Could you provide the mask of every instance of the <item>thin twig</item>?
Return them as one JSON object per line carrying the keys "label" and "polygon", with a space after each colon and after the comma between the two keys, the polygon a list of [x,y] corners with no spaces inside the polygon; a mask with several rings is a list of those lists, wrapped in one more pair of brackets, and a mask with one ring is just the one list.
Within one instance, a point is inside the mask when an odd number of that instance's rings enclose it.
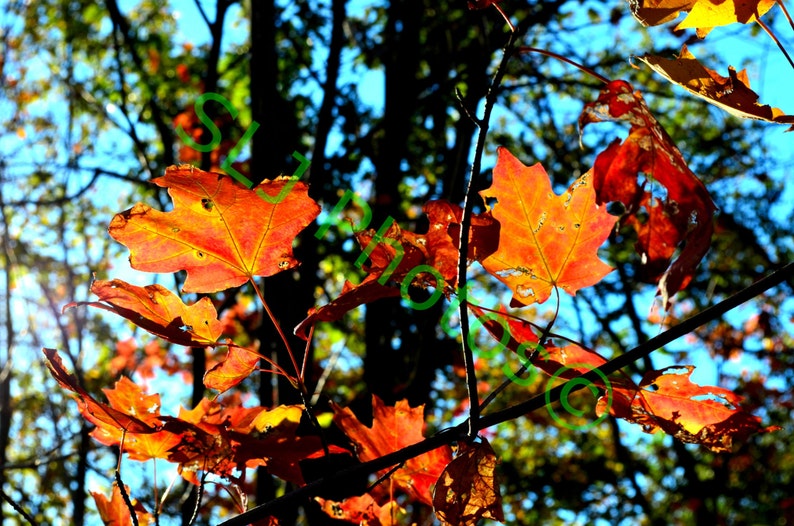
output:
{"label": "thin twig", "polygon": [[527,46],[522,46],[515,50],[519,53],[536,53],[556,59],[573,66],[582,71],[592,76],[602,82],[607,84],[611,81],[590,68],[580,64],[566,57],[550,51],[538,48]]}
{"label": "thin twig", "polygon": [[480,405],[480,413],[509,385],[513,382],[513,378],[518,377],[528,370],[528,366],[532,361],[539,349],[544,350],[544,344],[551,334],[551,330],[558,317],[559,313],[561,300],[560,301],[559,290],[556,286],[555,289],[557,299],[555,312],[553,317],[545,327],[542,332],[539,338],[539,343],[535,346],[530,355],[524,362],[522,359],[522,365],[512,378],[508,377],[495,389],[492,391]]}
{"label": "thin twig", "polygon": [[[139,526],[138,518],[133,505],[122,480],[119,467],[117,467],[115,471],[115,481],[118,487],[123,500],[130,513],[131,521],[133,526]],[[122,453],[119,454],[119,465],[120,463]],[[124,435],[126,430],[122,430],[122,438]]]}
{"label": "thin twig", "polygon": [[783,0],[778,0],[777,3],[783,12],[785,17],[789,23],[792,29],[794,30],[794,21],[788,11],[784,4]]}
{"label": "thin twig", "polygon": [[475,438],[477,431],[474,424],[479,418],[479,401],[476,374],[474,369],[473,354],[468,342],[469,332],[467,290],[467,274],[468,242],[473,206],[472,196],[475,179],[479,176],[484,149],[489,126],[489,121],[491,113],[495,104],[500,84],[506,72],[507,64],[513,53],[517,33],[511,32],[503,52],[502,59],[487,93],[483,116],[479,123],[477,143],[465,197],[461,223],[457,282],[460,300],[459,307],[463,356],[466,375],[466,382],[469,405],[469,439]]}
{"label": "thin twig", "polygon": [[205,483],[207,477],[209,472],[205,470],[200,479],[197,493],[196,498],[196,502],[193,511],[192,515],[188,523],[188,526],[195,524],[199,514],[201,502],[203,498]]}
{"label": "thin twig", "polygon": [[455,90],[455,95],[461,109],[464,113],[476,126],[480,126],[481,122],[470,110],[466,105],[463,99],[460,89],[456,87]]}
{"label": "thin twig", "polygon": [[339,487],[349,481],[399,464],[407,460],[467,437],[469,427],[479,430],[521,417],[550,403],[557,402],[569,382],[578,382],[567,390],[571,393],[586,387],[580,380],[597,380],[601,374],[608,375],[645,356],[667,344],[722,316],[731,310],[780,284],[794,275],[794,261],[779,269],[714,306],[710,307],[598,368],[570,380],[550,390],[547,395],[541,394],[519,404],[482,417],[472,426],[466,421],[452,428],[445,429],[423,441],[365,463],[341,470],[333,475],[318,480],[222,523],[218,526],[243,526],[285,510],[290,510],[311,497],[333,487]]}
{"label": "thin twig", "polygon": [[366,489],[365,493],[368,493],[383,482],[388,479],[398,470],[404,466],[404,462],[401,462],[390,469],[382,476],[379,478],[369,486]]}
{"label": "thin twig", "polygon": [[30,524],[33,526],[38,526],[38,524],[32,516],[28,514],[25,510],[0,488],[0,496],[2,500],[6,502],[18,513]]}
{"label": "thin twig", "polygon": [[776,44],[786,58],[793,69],[794,69],[794,62],[783,45],[780,41],[775,35],[770,27],[765,24],[760,18],[756,18],[757,23],[770,37]]}

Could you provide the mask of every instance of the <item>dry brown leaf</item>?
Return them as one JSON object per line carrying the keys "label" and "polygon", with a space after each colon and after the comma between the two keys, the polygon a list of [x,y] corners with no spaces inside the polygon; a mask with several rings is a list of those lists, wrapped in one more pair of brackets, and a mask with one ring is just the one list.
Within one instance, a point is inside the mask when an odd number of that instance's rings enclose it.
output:
{"label": "dry brown leaf", "polygon": [[436,483],[433,496],[433,504],[436,515],[443,525],[462,526],[474,526],[482,519],[490,519],[504,522],[501,495],[494,471],[497,461],[496,455],[487,440],[483,439],[481,443],[475,443],[470,445],[462,444],[460,453],[444,470]]}
{"label": "dry brown leaf", "polygon": [[683,46],[679,57],[673,60],[652,56],[645,56],[640,59],[666,78],[709,102],[738,117],[754,119],[786,124],[794,124],[794,116],[784,114],[780,109],[757,103],[759,96],[749,87],[749,80],[745,70],[737,72],[729,66],[729,77],[723,77],[715,71],[703,66],[687,48]]}

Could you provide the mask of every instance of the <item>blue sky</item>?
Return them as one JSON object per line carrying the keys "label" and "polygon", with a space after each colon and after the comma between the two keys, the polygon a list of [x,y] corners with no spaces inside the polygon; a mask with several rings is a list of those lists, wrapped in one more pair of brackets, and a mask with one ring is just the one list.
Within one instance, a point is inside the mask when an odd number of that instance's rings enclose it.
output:
{"label": "blue sky", "polygon": [[[779,107],[788,113],[794,113],[794,103],[790,95],[794,72],[785,61],[773,42],[764,35],[748,38],[750,26],[731,26],[716,29],[702,42],[690,47],[697,56],[699,48],[715,50],[722,59],[719,63],[705,64],[725,76],[729,64],[740,66],[746,62],[752,86],[760,95],[760,102]],[[383,78],[380,72],[370,71],[363,73],[352,65],[352,56],[347,56],[341,81],[346,82],[353,78],[357,80],[359,94],[364,103],[379,111],[383,104]],[[187,42],[198,44],[206,40],[209,35],[192,2],[187,0],[173,2],[180,15],[178,22],[181,37]],[[704,351],[692,352],[687,362],[699,365],[692,379],[700,384],[714,384],[718,372]],[[144,285],[168,279],[130,270],[125,255],[116,262],[113,276],[138,285]],[[784,133],[786,128],[770,124],[767,139],[775,152],[783,158],[791,158],[794,150],[791,146],[792,135]],[[227,17],[224,45],[243,43],[247,37],[246,25],[235,26],[240,7],[234,4]],[[109,183],[106,179],[100,195],[111,195],[120,204],[118,211],[133,205],[130,194],[122,183]],[[781,206],[777,212],[781,220],[791,219],[790,203],[794,202],[794,187],[788,185],[785,201],[790,206]],[[639,35],[639,26],[633,26],[633,21],[627,20],[616,35],[620,38],[633,38]],[[755,310],[744,307],[730,313],[727,318],[740,326]],[[726,363],[723,367],[739,369],[760,369],[763,365],[746,357],[741,363]],[[375,2],[360,0],[349,5],[349,13],[359,13]],[[792,31],[782,24],[778,24],[778,30],[785,42],[793,43]],[[485,166],[493,165],[495,158],[495,144],[488,142]],[[123,134],[109,134],[108,138],[118,140],[118,148],[132,148]],[[648,33],[664,38],[670,27],[648,29]],[[638,311],[645,312],[653,303],[652,294],[648,294]],[[783,168],[780,173],[770,175],[782,179],[791,179],[791,168]],[[671,349],[685,349],[689,346],[682,339],[667,347]],[[654,357],[657,366],[673,365],[657,353]],[[324,50],[317,46],[316,63],[324,61]],[[138,2],[126,0],[121,3],[123,9],[129,9]],[[572,299],[564,298],[563,309],[572,310]],[[128,166],[108,166],[114,170],[124,173]],[[13,150],[14,145],[0,143],[0,147],[5,151]],[[576,118],[581,108],[566,109]],[[492,306],[499,302],[507,303],[508,297],[494,299]],[[163,402],[179,402],[179,397],[171,396]],[[174,407],[164,407],[163,412],[174,414]],[[328,149],[333,148],[338,138],[332,137]],[[213,11],[211,2],[203,2],[209,12]],[[493,119],[511,116],[497,112]],[[36,152],[25,152],[32,159],[36,157]],[[681,89],[681,97],[692,97]],[[314,98],[321,97],[317,91],[311,91]],[[120,340],[129,335],[125,332],[120,332]],[[645,49],[637,49],[637,54],[645,54]],[[794,304],[787,311],[794,312]],[[521,159],[528,163],[532,159]]]}
{"label": "blue sky", "polygon": [[[726,76],[728,65],[747,67],[752,86],[760,95],[760,101],[793,112],[786,88],[786,82],[780,79],[792,77],[792,71],[773,42],[763,34],[749,39],[751,26],[734,25],[716,29],[704,40],[689,46],[697,56],[699,49],[716,52],[722,60],[705,65]],[[360,98],[377,112],[383,107],[383,74],[378,71],[363,71],[353,65],[353,57],[348,55],[343,62],[342,84],[355,79]],[[643,29],[632,19],[628,18],[614,31],[613,38],[637,42],[637,55],[653,53],[653,49],[641,47],[640,39],[643,34],[650,35],[653,47],[676,41],[669,36],[670,25]],[[192,2],[184,0],[174,3],[181,35],[185,40],[197,44],[202,43],[209,35]],[[699,364],[692,379],[700,384],[714,384],[717,378],[717,368],[704,351],[690,349],[690,362]],[[228,14],[224,45],[244,43],[247,33],[243,25],[236,25],[240,7],[235,5]],[[790,136],[785,134],[786,127],[769,124],[767,139],[773,146],[773,151],[791,152],[789,145]],[[745,306],[730,313],[727,318],[739,326],[755,310]],[[359,0],[349,6],[348,13],[362,14],[367,8],[380,3]],[[758,368],[763,366],[746,356],[744,362],[724,364],[725,368]],[[650,311],[655,302],[653,294],[649,292],[637,307],[641,313]],[[495,161],[495,144],[488,142],[483,166],[492,166]],[[143,285],[152,277],[148,274],[136,273],[134,277],[124,272],[123,278]],[[575,120],[582,107],[574,105],[570,107],[560,106],[560,110]],[[496,108],[492,122],[505,119],[508,127],[514,117]],[[656,352],[654,359],[658,367],[674,365],[670,358]],[[573,308],[573,299],[563,296],[562,317]],[[668,346],[667,350],[674,349],[687,350],[690,346],[682,339]],[[321,96],[317,86],[306,85],[305,90],[317,101]],[[315,63],[322,63],[325,59],[325,50],[316,46]],[[794,202],[794,189],[789,186],[785,203]],[[790,208],[781,206],[779,213],[781,219],[792,212]],[[593,39],[605,39],[601,29],[593,29]],[[493,298],[494,303],[508,303],[509,293],[502,298]],[[328,148],[333,149],[340,139],[332,135]],[[646,328],[650,334],[655,334],[662,329],[650,325]],[[570,73],[569,65],[559,64],[560,71]],[[786,26],[778,24],[780,33],[786,36]],[[679,88],[682,97],[692,97],[689,93]],[[772,176],[786,178],[791,174],[779,173]],[[584,14],[582,10],[573,13],[575,17]],[[687,145],[680,145],[685,156]],[[641,68],[645,66],[635,60],[634,64]],[[540,310],[554,309],[550,304]],[[594,321],[585,319],[583,323],[590,324]],[[521,159],[528,164],[532,159]],[[663,125],[665,116],[659,116]],[[367,192],[363,187],[355,190]]]}

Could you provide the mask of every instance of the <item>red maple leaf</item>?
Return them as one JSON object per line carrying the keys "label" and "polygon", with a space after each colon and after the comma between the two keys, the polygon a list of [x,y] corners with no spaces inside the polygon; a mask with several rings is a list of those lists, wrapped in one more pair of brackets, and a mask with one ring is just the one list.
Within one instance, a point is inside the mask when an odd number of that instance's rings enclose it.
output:
{"label": "red maple leaf", "polygon": [[[601,204],[612,201],[618,201],[624,204],[627,210],[625,222],[637,230],[638,238],[635,248],[641,256],[646,280],[658,284],[665,305],[669,307],[669,299],[691,281],[697,266],[708,250],[713,229],[712,218],[716,209],[704,185],[688,167],[681,154],[667,134],[651,114],[640,94],[624,81],[613,81],[602,90],[597,101],[586,105],[579,120],[580,130],[590,123],[608,120],[624,121],[631,124],[629,135],[625,141],[617,139],[597,157],[593,171],[597,202]],[[666,189],[666,195],[662,200],[645,190],[646,183],[652,186],[659,183]],[[647,181],[640,186],[636,178],[641,172],[647,176]],[[647,219],[640,219],[637,214],[646,211]],[[675,260],[670,260],[677,249],[681,252]]]}
{"label": "red maple leaf", "polygon": [[[410,286],[439,288],[438,275],[443,281],[442,292],[447,293],[456,285],[459,232],[462,210],[459,206],[441,200],[428,202],[423,209],[427,214],[430,224],[427,234],[417,234],[404,230],[397,224],[392,222],[382,234],[372,230],[357,232],[355,236],[361,247],[369,253],[370,264],[361,266],[369,274],[358,286],[346,281],[339,296],[324,306],[311,310],[308,316],[295,329],[295,334],[306,339],[312,325],[318,322],[338,320],[347,312],[363,304],[389,297],[398,297]],[[495,250],[495,245],[498,239],[499,225],[488,213],[473,215],[468,254],[470,260],[480,260]],[[426,271],[429,266],[433,271]]]}

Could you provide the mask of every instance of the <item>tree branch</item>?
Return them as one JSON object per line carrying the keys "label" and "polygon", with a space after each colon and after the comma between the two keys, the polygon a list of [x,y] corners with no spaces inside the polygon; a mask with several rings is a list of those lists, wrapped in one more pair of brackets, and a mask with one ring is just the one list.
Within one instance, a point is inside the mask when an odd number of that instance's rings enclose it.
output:
{"label": "tree branch", "polygon": [[327,489],[341,487],[347,482],[390,467],[453,442],[468,438],[470,427],[478,431],[520,417],[545,406],[548,399],[549,403],[559,401],[562,393],[569,382],[577,382],[567,391],[571,393],[587,387],[581,380],[592,382],[599,379],[601,374],[608,375],[645,356],[680,337],[721,316],[745,302],[780,284],[794,274],[794,261],[717,304],[704,310],[672,328],[597,368],[522,403],[480,418],[471,426],[468,421],[444,430],[420,442],[374,460],[342,470],[333,475],[313,482],[294,491],[224,522],[219,526],[244,526],[283,510],[293,509],[303,501]]}
{"label": "tree branch", "polygon": [[478,137],[470,175],[466,190],[460,230],[457,281],[459,301],[459,311],[462,341],[462,348],[466,377],[466,382],[469,405],[469,424],[468,436],[470,440],[476,436],[477,430],[471,423],[475,422],[479,419],[480,405],[478,395],[476,374],[474,369],[473,354],[468,342],[469,334],[467,287],[468,240],[471,224],[471,216],[473,209],[472,193],[475,179],[479,176],[491,114],[494,106],[501,82],[506,72],[507,63],[512,55],[516,38],[516,32],[511,32],[507,43],[504,48],[502,58],[486,96],[485,106],[482,119],[476,121],[478,125]]}

